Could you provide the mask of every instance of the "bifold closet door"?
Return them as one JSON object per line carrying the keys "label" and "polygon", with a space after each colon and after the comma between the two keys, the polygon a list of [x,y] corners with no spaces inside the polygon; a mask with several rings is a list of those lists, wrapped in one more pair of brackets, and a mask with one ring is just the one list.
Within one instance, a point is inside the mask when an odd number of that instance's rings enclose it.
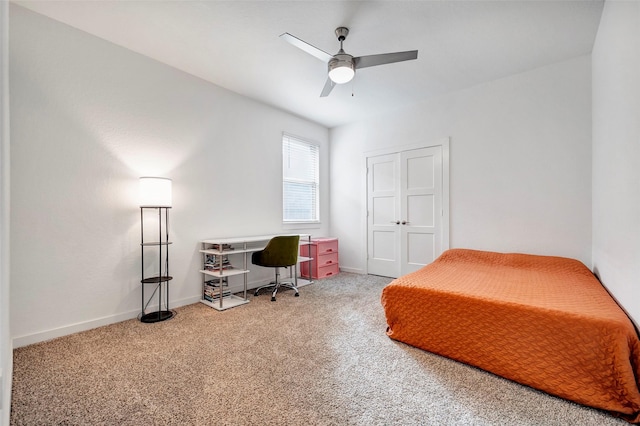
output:
{"label": "bifold closet door", "polygon": [[442,171],[442,147],[436,146],[371,157],[367,158],[367,263],[368,273],[382,276],[397,277],[416,270],[433,261],[442,252],[442,213],[443,186]]}

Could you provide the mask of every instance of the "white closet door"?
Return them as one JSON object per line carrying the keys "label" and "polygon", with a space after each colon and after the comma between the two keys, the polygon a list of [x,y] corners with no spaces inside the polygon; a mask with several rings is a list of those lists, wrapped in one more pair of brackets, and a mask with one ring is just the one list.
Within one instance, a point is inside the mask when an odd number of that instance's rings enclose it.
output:
{"label": "white closet door", "polygon": [[395,277],[417,270],[433,261],[442,251],[443,229],[443,199],[442,146],[434,146],[367,158],[367,202],[368,206],[367,229],[368,244],[367,267],[370,274]]}
{"label": "white closet door", "polygon": [[415,271],[432,262],[442,252],[442,150],[440,146],[401,152],[401,186],[400,190],[401,214],[401,223],[400,274],[402,275]]}
{"label": "white closet door", "polygon": [[367,219],[368,237],[368,273],[376,275],[395,277],[400,272],[400,204],[399,200],[400,194],[400,163],[398,154],[392,154],[367,158],[368,215]]}

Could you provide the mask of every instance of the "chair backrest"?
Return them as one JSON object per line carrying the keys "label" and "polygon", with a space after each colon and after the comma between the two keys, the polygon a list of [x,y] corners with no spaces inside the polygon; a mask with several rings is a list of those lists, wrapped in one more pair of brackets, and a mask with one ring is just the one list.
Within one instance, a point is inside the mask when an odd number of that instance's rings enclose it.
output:
{"label": "chair backrest", "polygon": [[273,267],[282,267],[295,265],[297,261],[299,249],[299,235],[294,235],[290,236],[277,236],[272,238],[261,252],[254,253],[259,256],[253,256],[252,261],[260,266]]}

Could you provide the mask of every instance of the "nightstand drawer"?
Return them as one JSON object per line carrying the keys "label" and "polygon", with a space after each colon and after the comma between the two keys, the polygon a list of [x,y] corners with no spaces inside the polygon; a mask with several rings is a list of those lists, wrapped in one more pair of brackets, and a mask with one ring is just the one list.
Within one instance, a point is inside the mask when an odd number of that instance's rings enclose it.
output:
{"label": "nightstand drawer", "polygon": [[[301,249],[300,254],[303,256],[307,256],[315,258],[319,256],[338,252],[338,240],[334,238],[323,238],[319,239],[312,239],[310,244],[305,245],[301,245]],[[310,251],[311,255],[308,255]]]}
{"label": "nightstand drawer", "polygon": [[328,254],[320,255],[313,261],[317,262],[317,266],[320,268],[326,266],[334,264],[338,264],[338,253],[332,253]]}
{"label": "nightstand drawer", "polygon": [[318,268],[318,273],[316,277],[313,277],[317,279],[325,278],[331,276],[337,275],[339,272],[339,265],[337,264],[333,264],[331,265],[323,266]]}

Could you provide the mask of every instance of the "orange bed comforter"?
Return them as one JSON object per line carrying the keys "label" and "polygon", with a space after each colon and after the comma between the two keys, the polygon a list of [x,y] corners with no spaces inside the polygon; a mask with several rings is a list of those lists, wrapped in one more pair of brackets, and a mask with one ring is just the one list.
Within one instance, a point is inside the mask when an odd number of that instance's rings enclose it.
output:
{"label": "orange bed comforter", "polygon": [[434,262],[418,271],[396,279],[382,290],[382,301],[388,324],[387,333],[391,338],[428,351],[463,362],[554,395],[596,408],[603,409],[634,423],[640,422],[640,343],[633,324],[590,271],[579,261],[565,258],[519,254],[506,254],[460,249],[453,249],[444,253]]}

